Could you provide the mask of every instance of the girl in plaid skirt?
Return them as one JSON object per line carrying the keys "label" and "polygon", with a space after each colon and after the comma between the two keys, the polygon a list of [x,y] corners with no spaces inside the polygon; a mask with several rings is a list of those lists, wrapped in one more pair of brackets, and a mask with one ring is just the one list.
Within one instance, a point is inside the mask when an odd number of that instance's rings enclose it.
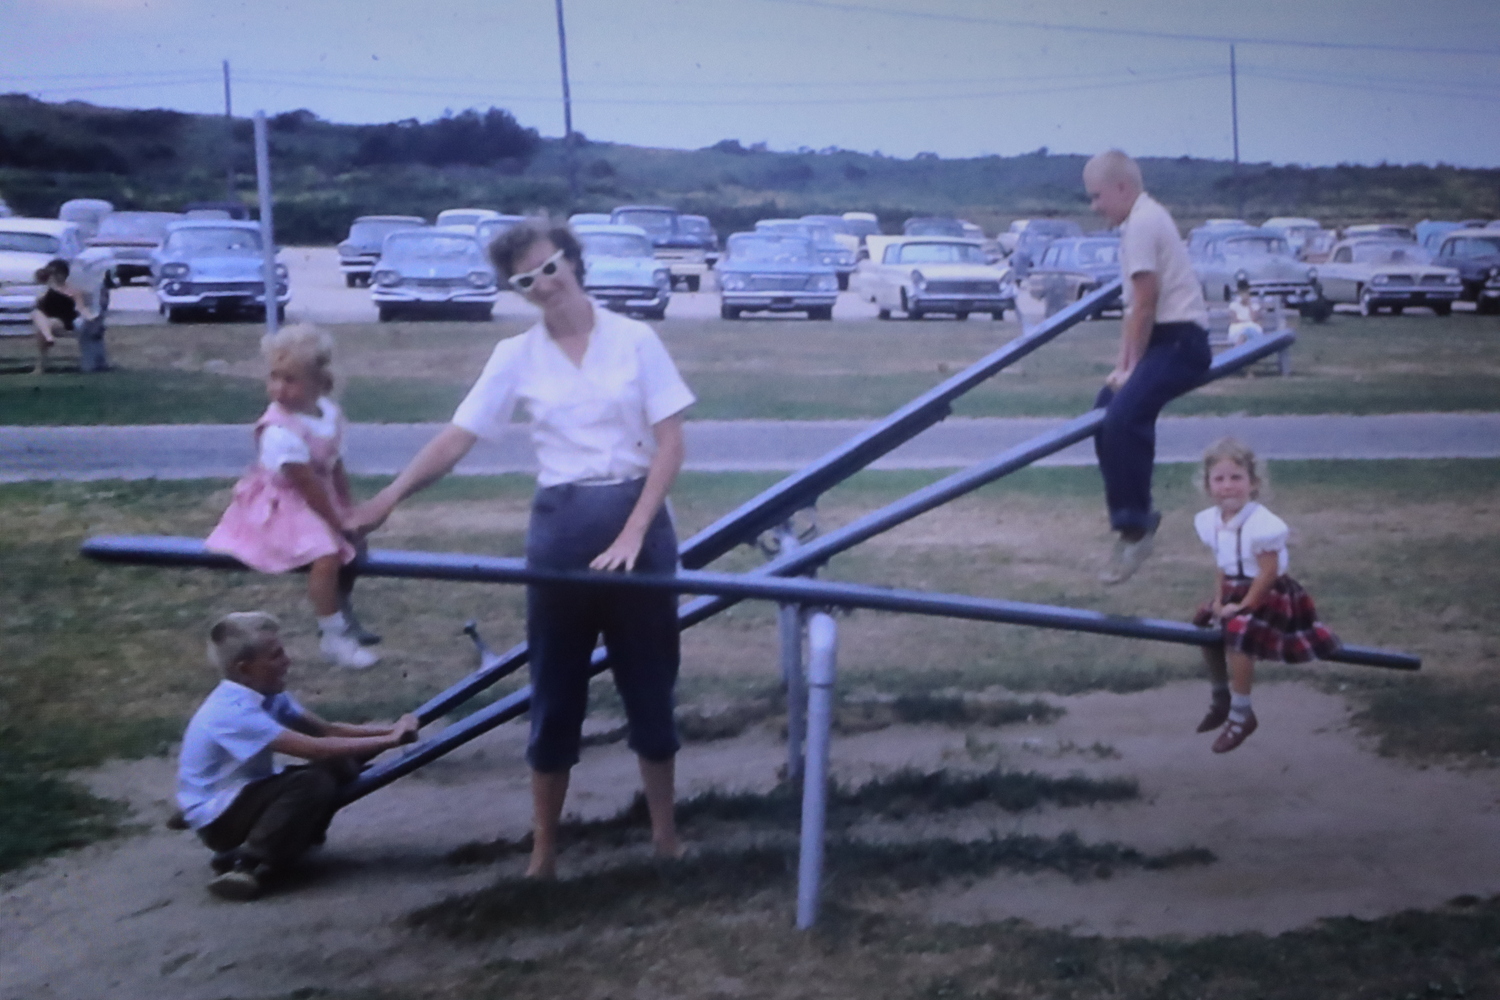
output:
{"label": "girl in plaid skirt", "polygon": [[1196,731],[1203,733],[1224,726],[1211,749],[1219,754],[1235,749],[1258,727],[1250,699],[1255,659],[1300,663],[1330,654],[1339,646],[1338,638],[1319,621],[1313,601],[1300,584],[1286,574],[1288,525],[1256,501],[1263,484],[1255,453],[1234,439],[1225,438],[1213,445],[1203,456],[1203,485],[1216,504],[1196,515],[1194,525],[1201,540],[1213,551],[1217,565],[1217,598],[1199,608],[1194,620],[1201,628],[1220,623],[1224,634],[1224,645],[1203,648],[1213,690],[1211,707]]}

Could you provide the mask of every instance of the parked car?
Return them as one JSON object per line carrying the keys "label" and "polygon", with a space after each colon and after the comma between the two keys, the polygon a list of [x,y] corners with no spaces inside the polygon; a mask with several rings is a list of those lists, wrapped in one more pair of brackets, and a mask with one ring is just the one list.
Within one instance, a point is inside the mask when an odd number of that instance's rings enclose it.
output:
{"label": "parked car", "polygon": [[86,198],[68,200],[59,207],[58,219],[78,224],[80,236],[86,241],[96,235],[101,220],[114,210],[114,205],[107,200]]}
{"label": "parked car", "polygon": [[857,252],[840,242],[829,227],[796,219],[769,219],[757,221],[755,228],[757,232],[774,232],[805,236],[812,241],[815,255],[822,264],[833,267],[837,275],[839,290],[847,290],[850,276],[854,271],[857,259]]}
{"label": "parked car", "polygon": [[1030,271],[1026,280],[1028,293],[1039,299],[1047,299],[1048,292],[1054,283],[1061,283],[1066,301],[1072,302],[1120,277],[1119,239],[1116,235],[1058,239],[1044,250],[1040,260]]}
{"label": "parked car", "polygon": [[340,265],[347,287],[368,287],[374,267],[380,256],[385,236],[394,231],[425,227],[429,224],[422,217],[395,215],[358,216],[351,225],[348,235],[338,246]]}
{"label": "parked car", "polygon": [[863,242],[855,224],[839,215],[803,215],[799,221],[824,226],[833,234],[834,239],[850,253],[855,262],[862,256]]}
{"label": "parked car", "polygon": [[248,205],[236,200],[215,200],[190,202],[183,207],[183,214],[186,219],[227,220],[249,221],[252,216]]}
{"label": "parked car", "polygon": [[525,216],[513,215],[502,215],[498,217],[483,220],[474,227],[474,234],[488,261],[489,246],[502,234],[525,220]]}
{"label": "parked car", "polygon": [[1500,229],[1483,228],[1453,231],[1443,238],[1435,258],[1436,264],[1457,269],[1461,282],[1461,299],[1475,302],[1477,311],[1483,314],[1500,313]]}
{"label": "parked car", "polygon": [[472,320],[488,320],[499,293],[494,271],[475,236],[465,228],[430,228],[401,230],[387,234],[372,276],[372,297],[382,323],[403,315],[446,314]]}
{"label": "parked car", "polygon": [[1366,238],[1393,239],[1418,242],[1416,234],[1412,227],[1396,224],[1361,224],[1344,227],[1341,238],[1347,240]]}
{"label": "parked car", "polygon": [[656,257],[668,266],[675,286],[680,283],[689,291],[695,292],[699,290],[702,278],[708,269],[707,259],[709,247],[702,235],[682,228],[677,210],[667,206],[653,205],[627,205],[616,207],[611,213],[610,224],[638,226],[646,231],[652,240]]}
{"label": "parked car", "polygon": [[1235,298],[1240,280],[1248,281],[1254,295],[1276,297],[1305,316],[1321,322],[1331,315],[1333,306],[1321,293],[1318,268],[1295,259],[1286,241],[1277,233],[1249,227],[1239,228],[1226,226],[1202,239],[1195,248],[1190,244],[1189,255],[1207,301],[1227,303]]}
{"label": "parked car", "polygon": [[592,225],[610,225],[610,215],[606,213],[576,213],[568,217],[569,226]]}
{"label": "parked car", "polygon": [[1003,319],[1005,309],[1015,309],[1015,289],[1007,269],[989,264],[979,241],[940,237],[868,237],[871,258],[861,262],[854,285],[860,297],[876,305],[880,319],[890,319],[894,311],[903,311],[909,319],[920,319],[929,314],[946,314],[965,320],[971,312],[989,312],[994,319]]}
{"label": "parked car", "polygon": [[700,240],[704,248],[707,267],[712,270],[721,255],[719,237],[710,220],[706,216],[696,215],[679,215],[678,220],[679,227],[683,234]]}
{"label": "parked car", "polygon": [[1272,217],[1262,224],[1261,229],[1278,233],[1286,239],[1294,254],[1299,259],[1310,262],[1319,262],[1326,260],[1337,237],[1333,231],[1324,229],[1315,219],[1300,217]]}
{"label": "parked car", "polygon": [[956,219],[943,217],[912,217],[905,220],[902,227],[903,235],[918,236],[952,237],[962,239],[970,238],[962,222]]}
{"label": "parked car", "polygon": [[1031,219],[1014,221],[1011,228],[1016,237],[1011,249],[1009,264],[1013,278],[1017,281],[1023,280],[1036,260],[1040,259],[1047,246],[1057,239],[1080,237],[1083,233],[1080,225],[1069,220],[1049,219]]}
{"label": "parked car", "polygon": [[1424,220],[1414,226],[1414,232],[1420,245],[1431,254],[1436,254],[1441,244],[1443,237],[1449,233],[1467,227],[1463,222]]}
{"label": "parked car", "polygon": [[872,235],[882,235],[879,220],[875,214],[867,212],[850,211],[842,214],[842,217],[848,225],[850,230],[860,241],[861,249],[865,248],[867,238]]}
{"label": "parked car", "polygon": [[759,231],[737,233],[730,236],[718,268],[722,319],[736,319],[745,311],[791,312],[804,310],[810,320],[831,320],[838,289],[838,279],[833,267],[819,260],[810,238],[797,234]]}
{"label": "parked car", "polygon": [[663,319],[671,294],[671,272],[656,259],[650,238],[640,227],[603,224],[575,226],[574,231],[583,245],[585,272],[584,287],[587,293],[613,311],[624,313],[636,313],[648,319]]}
{"label": "parked car", "polygon": [[45,288],[35,280],[35,271],[55,259],[66,260],[70,266],[69,282],[84,292],[91,308],[102,314],[108,308],[109,292],[107,278],[114,257],[107,249],[86,247],[76,223],[60,220],[13,217],[0,218],[0,323],[28,323],[37,299]]}
{"label": "parked car", "polygon": [[[225,219],[188,219],[170,224],[163,242],[150,257],[152,283],[161,308],[170,322],[183,322],[210,310],[222,316],[245,310],[263,311],[266,307],[263,247],[259,223]],[[281,316],[290,297],[289,278],[285,264],[275,263],[277,315]]]}
{"label": "parked car", "polygon": [[1325,297],[1332,302],[1357,303],[1363,315],[1372,316],[1385,307],[1398,316],[1409,306],[1427,306],[1440,316],[1448,316],[1461,291],[1459,272],[1454,268],[1434,266],[1426,250],[1407,241],[1375,239],[1371,240],[1345,240],[1336,245],[1329,261],[1320,267],[1319,276]]}
{"label": "parked car", "polygon": [[114,258],[110,279],[117,285],[129,285],[136,277],[150,278],[150,256],[163,242],[169,225],[184,218],[181,214],[169,212],[117,211],[102,217],[96,235],[86,241],[89,246],[108,250]]}
{"label": "parked car", "polygon": [[495,210],[480,208],[451,208],[439,212],[434,223],[436,227],[453,226],[475,226],[482,220],[500,217],[501,213]]}

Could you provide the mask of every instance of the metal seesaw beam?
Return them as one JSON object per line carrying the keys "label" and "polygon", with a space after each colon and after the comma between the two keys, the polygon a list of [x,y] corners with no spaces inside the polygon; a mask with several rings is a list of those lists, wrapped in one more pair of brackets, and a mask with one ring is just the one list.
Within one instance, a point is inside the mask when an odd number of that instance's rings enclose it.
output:
{"label": "metal seesaw beam", "polygon": [[[800,471],[791,474],[682,543],[678,557],[685,568],[699,569],[815,502],[819,496],[950,415],[952,402],[1077,324],[1112,306],[1121,293],[1122,284],[1118,279],[1093,292],[857,434]],[[415,712],[424,723],[444,715],[526,664],[529,653],[525,643],[516,645],[418,707]]]}

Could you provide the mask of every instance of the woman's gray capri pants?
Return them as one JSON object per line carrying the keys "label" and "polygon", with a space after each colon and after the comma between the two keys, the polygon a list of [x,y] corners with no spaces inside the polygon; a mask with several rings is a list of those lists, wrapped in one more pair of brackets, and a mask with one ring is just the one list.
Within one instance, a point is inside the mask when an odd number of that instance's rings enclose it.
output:
{"label": "woman's gray capri pants", "polygon": [[[579,760],[581,727],[586,713],[591,655],[602,633],[615,683],[626,709],[630,748],[647,761],[660,762],[672,758],[680,747],[674,723],[674,690],[680,662],[677,596],[669,592],[547,584],[528,586],[527,635],[530,648],[531,730],[526,759],[534,770],[545,773],[565,772]],[[611,485],[565,484],[538,489],[533,502],[526,545],[527,565],[542,569],[583,570],[615,540],[642,492],[644,479]],[[665,505],[650,525],[635,568],[637,572],[674,574],[678,557],[677,539]]]}

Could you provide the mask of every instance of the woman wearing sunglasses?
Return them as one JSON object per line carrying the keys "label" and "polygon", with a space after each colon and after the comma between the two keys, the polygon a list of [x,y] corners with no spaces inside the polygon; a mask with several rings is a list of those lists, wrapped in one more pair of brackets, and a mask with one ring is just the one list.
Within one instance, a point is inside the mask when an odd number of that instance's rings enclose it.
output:
{"label": "woman wearing sunglasses", "polygon": [[[542,312],[542,319],[520,336],[501,341],[453,418],[392,483],[360,508],[355,522],[367,531],[380,525],[400,501],[445,476],[479,439],[500,437],[518,404],[526,407],[540,470],[527,535],[527,564],[544,569],[675,572],[678,545],[665,499],[683,461],[683,413],[695,400],[652,328],[598,306],[584,293],[582,247],[568,227],[537,220],[514,227],[496,239],[488,250],[498,273]],[[673,816],[674,762],[679,745],[673,718],[679,642],[675,594],[540,584],[528,587],[527,625],[532,693],[527,759],[532,769],[534,837],[528,876],[555,877],[557,830],[572,767],[578,759],[593,649],[601,633],[627,716],[630,746],[638,755],[657,855],[676,857],[681,853]]]}

